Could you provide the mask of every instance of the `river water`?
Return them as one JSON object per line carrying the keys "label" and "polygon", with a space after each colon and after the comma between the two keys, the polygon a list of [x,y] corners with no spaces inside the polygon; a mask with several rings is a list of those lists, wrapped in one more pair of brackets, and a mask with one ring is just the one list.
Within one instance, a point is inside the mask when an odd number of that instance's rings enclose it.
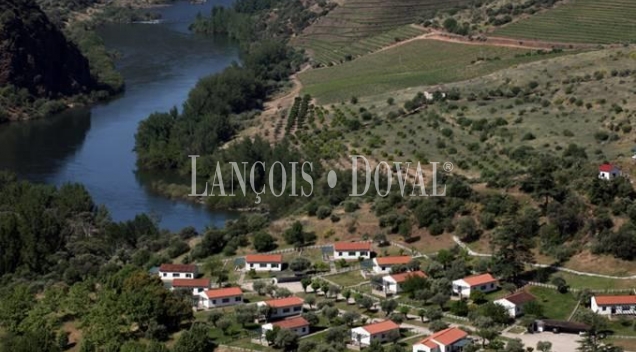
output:
{"label": "river water", "polygon": [[28,180],[58,185],[69,182],[78,182],[84,184],[97,204],[106,204],[114,220],[127,220],[142,212],[156,216],[164,229],[177,230],[187,226],[193,226],[200,230],[207,226],[221,226],[236,213],[211,211],[205,207],[184,201],[174,201],[152,193],[148,188],[148,183],[164,176],[138,172],[135,164],[134,137],[139,122],[155,111],[166,111],[175,105],[180,109],[188,94],[199,78],[222,70],[237,58],[237,47],[224,39],[202,37],[189,33],[187,28],[198,12],[208,13],[213,5],[229,5],[231,0],[209,0],[204,4],[193,4],[182,2],[155,10],[162,14],[163,22],[159,24],[108,25],[98,30],[108,48],[122,55],[117,64],[126,81],[126,91],[122,96],[112,101],[89,108],[75,109],[46,119],[0,126],[0,169],[8,169]]}

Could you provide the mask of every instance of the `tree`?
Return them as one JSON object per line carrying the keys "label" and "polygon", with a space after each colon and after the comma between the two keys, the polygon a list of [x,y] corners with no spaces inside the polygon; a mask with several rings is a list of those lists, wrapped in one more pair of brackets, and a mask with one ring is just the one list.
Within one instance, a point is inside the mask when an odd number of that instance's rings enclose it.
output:
{"label": "tree", "polygon": [[561,293],[565,293],[568,291],[568,287],[567,283],[565,279],[559,276],[555,276],[551,281],[552,284],[556,286],[557,286],[557,290]]}
{"label": "tree", "polygon": [[345,302],[347,302],[347,304],[352,294],[351,290],[345,289],[342,293],[343,297],[345,298]]}
{"label": "tree", "polygon": [[276,335],[274,345],[281,348],[285,351],[293,351],[297,348],[298,342],[298,335],[294,332],[288,329],[280,329]]}
{"label": "tree", "polygon": [[425,316],[426,318],[427,312],[424,308],[420,308],[417,313],[417,314],[420,318],[423,323],[424,321]]}
{"label": "tree", "polygon": [[586,335],[583,339],[579,341],[579,346],[576,351],[583,352],[621,352],[625,351],[621,348],[610,344],[602,344],[592,335]]}
{"label": "tree", "polygon": [[268,233],[263,231],[259,231],[254,235],[253,239],[253,243],[254,249],[258,252],[266,252],[274,250],[276,247],[276,243],[275,238]]}
{"label": "tree", "polygon": [[452,314],[459,316],[467,316],[469,311],[469,308],[467,303],[465,299],[461,299],[456,301],[451,302],[450,306],[450,310]]}
{"label": "tree", "polygon": [[510,293],[511,294],[516,292],[517,291],[517,287],[515,284],[511,283],[506,283],[502,285],[502,289]]}
{"label": "tree", "polygon": [[303,313],[302,316],[310,325],[311,326],[316,326],[319,322],[319,318],[315,313],[311,312],[305,312],[307,313]]}
{"label": "tree", "polygon": [[527,209],[523,213],[505,221],[503,225],[496,229],[490,243],[495,249],[493,260],[493,271],[506,279],[517,283],[519,275],[523,272],[526,263],[534,263],[534,255],[532,251],[534,247],[534,237],[538,231],[538,214],[532,209]]}
{"label": "tree", "polygon": [[273,329],[269,330],[267,330],[265,334],[265,338],[269,345],[274,345],[276,340],[277,335],[281,328],[278,326],[274,326]]}
{"label": "tree", "polygon": [[438,293],[434,295],[431,299],[431,303],[438,305],[443,311],[444,306],[450,299],[450,298],[449,294],[442,292],[438,292]]}
{"label": "tree", "polygon": [[311,282],[311,287],[314,293],[318,293],[316,292],[321,288],[321,284],[320,281],[316,280],[315,280]]}
{"label": "tree", "polygon": [[310,277],[303,277],[305,278],[301,279],[301,283],[304,293],[307,293],[307,289],[312,283],[312,281]]}
{"label": "tree", "polygon": [[552,348],[552,343],[548,341],[539,341],[536,346],[536,349],[541,352],[551,352]]}
{"label": "tree", "polygon": [[379,340],[373,340],[367,348],[366,351],[369,352],[384,352],[384,348]]}
{"label": "tree", "polygon": [[476,335],[480,337],[482,340],[482,348],[485,348],[486,344],[486,341],[490,342],[497,338],[499,336],[499,332],[495,329],[491,328],[483,328],[485,329],[480,329],[476,331]]}
{"label": "tree", "polygon": [[492,302],[488,302],[480,307],[478,312],[484,317],[492,319],[494,323],[501,324],[506,324],[510,322],[511,318],[507,310],[504,306]]}
{"label": "tree", "polygon": [[470,299],[476,304],[481,304],[486,302],[487,301],[486,296],[484,292],[480,290],[472,290],[470,294]]}
{"label": "tree", "polygon": [[381,308],[384,313],[385,311],[386,316],[390,315],[398,306],[398,304],[395,300],[389,299],[385,300],[380,303],[380,308]]}
{"label": "tree", "polygon": [[398,309],[399,313],[403,315],[404,317],[404,319],[406,319],[408,318],[408,314],[410,310],[408,306],[400,306]]}
{"label": "tree", "polygon": [[215,310],[211,310],[209,313],[207,320],[210,323],[215,327],[217,327],[217,322],[223,317],[223,313],[221,311]]}
{"label": "tree", "polygon": [[263,281],[254,281],[252,285],[254,291],[256,291],[258,295],[264,295],[267,284]]}
{"label": "tree", "polygon": [[348,311],[344,313],[342,317],[343,322],[348,326],[353,326],[354,323],[360,318],[360,314],[356,312],[350,311]]}
{"label": "tree", "polygon": [[441,319],[443,316],[443,311],[440,309],[442,308],[434,307],[430,307],[432,308],[426,309],[426,318],[430,321]]}
{"label": "tree", "polygon": [[481,234],[478,228],[476,223],[472,217],[463,217],[459,219],[456,228],[456,232],[459,236],[462,241],[468,242],[472,242],[478,240]]}
{"label": "tree", "polygon": [[332,285],[325,281],[321,283],[321,288],[320,286],[321,291],[326,295],[324,296],[328,296],[330,286]]}
{"label": "tree", "polygon": [[388,242],[386,235],[383,233],[378,233],[373,237],[373,241],[379,245],[377,246],[383,246],[387,244]]}
{"label": "tree", "polygon": [[341,289],[339,286],[335,285],[329,285],[328,291],[330,296],[332,296],[337,300],[338,295],[341,291]]}
{"label": "tree", "polygon": [[372,307],[374,303],[372,299],[368,297],[364,296],[361,296],[356,302],[359,306],[367,311]]}
{"label": "tree", "polygon": [[339,311],[337,308],[333,307],[326,307],[322,309],[322,313],[324,317],[328,319],[329,321],[333,321],[339,315]]}
{"label": "tree", "polygon": [[578,292],[577,297],[580,302],[586,307],[589,307],[591,304],[591,299],[594,295],[589,289],[585,288]]}
{"label": "tree", "polygon": [[403,315],[399,313],[391,313],[393,314],[389,315],[388,319],[399,325],[405,320]]}
{"label": "tree", "polygon": [[587,310],[579,310],[575,316],[575,320],[589,326],[589,334],[595,342],[597,336],[600,331],[607,329],[608,323],[607,319],[591,311]]}
{"label": "tree", "polygon": [[430,284],[427,278],[413,275],[408,275],[405,281],[401,285],[402,290],[404,293],[409,295],[409,297],[414,298],[416,292],[430,288]]}
{"label": "tree", "polygon": [[283,237],[288,244],[292,244],[297,248],[303,247],[315,241],[316,237],[315,233],[311,232],[304,232],[303,225],[297,220],[292,226],[283,233]]}
{"label": "tree", "polygon": [[389,330],[391,331],[387,332],[386,337],[389,342],[395,343],[400,339],[400,335],[399,330]]}
{"label": "tree", "polygon": [[232,326],[232,322],[229,318],[225,317],[224,317],[218,320],[216,326],[216,327],[220,329],[223,333],[225,335],[227,335],[228,332],[230,327]]}
{"label": "tree", "polygon": [[309,305],[310,309],[314,309],[313,308],[312,306],[316,303],[316,299],[315,296],[307,296],[305,299],[305,303],[307,303]]}
{"label": "tree", "polygon": [[214,350],[216,347],[214,343],[210,338],[208,334],[208,327],[204,324],[195,324],[190,329],[182,333],[178,340],[176,342],[172,350],[175,352],[197,352]]}
{"label": "tree", "polygon": [[284,287],[277,287],[275,290],[275,296],[276,298],[280,298],[291,297],[293,294],[288,288]]}
{"label": "tree", "polygon": [[257,314],[257,307],[253,305],[241,305],[236,308],[235,318],[238,323],[244,328],[248,323],[253,323],[256,318]]}
{"label": "tree", "polygon": [[525,352],[524,346],[520,338],[516,338],[508,341],[504,350],[504,352]]}
{"label": "tree", "polygon": [[297,272],[304,271],[310,268],[311,266],[311,262],[307,259],[304,257],[295,257],[291,262],[289,266],[290,269]]}
{"label": "tree", "polygon": [[435,260],[441,264],[442,264],[444,271],[447,267],[455,258],[454,254],[449,250],[445,249],[441,249],[443,250],[440,250],[435,258]]}
{"label": "tree", "polygon": [[448,324],[447,324],[443,321],[441,319],[437,319],[430,322],[429,327],[433,332],[437,332],[445,329],[448,328]]}
{"label": "tree", "polygon": [[540,303],[535,300],[528,302],[523,306],[523,311],[526,316],[530,316],[538,318],[540,318],[544,317],[544,314],[543,307]]}

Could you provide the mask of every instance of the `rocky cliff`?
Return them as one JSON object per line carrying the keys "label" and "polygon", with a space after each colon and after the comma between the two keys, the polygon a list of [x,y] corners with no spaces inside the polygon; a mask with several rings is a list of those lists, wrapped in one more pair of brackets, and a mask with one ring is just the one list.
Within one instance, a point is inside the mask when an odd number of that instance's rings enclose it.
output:
{"label": "rocky cliff", "polygon": [[[96,87],[97,82],[91,75],[88,61],[74,44],[66,39],[64,35],[48,18],[33,0],[1,0],[0,5],[0,87],[11,85],[20,90],[26,90],[32,98],[56,99],[86,93]],[[18,99],[13,99],[5,96],[5,104],[10,105],[14,103],[19,105]]]}

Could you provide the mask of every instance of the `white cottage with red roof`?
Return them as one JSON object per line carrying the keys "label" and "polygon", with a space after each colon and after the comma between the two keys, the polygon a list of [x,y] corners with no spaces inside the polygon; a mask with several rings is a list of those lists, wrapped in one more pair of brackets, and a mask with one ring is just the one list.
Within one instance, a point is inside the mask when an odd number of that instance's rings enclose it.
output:
{"label": "white cottage with red roof", "polygon": [[636,295],[619,295],[617,296],[593,296],[591,299],[591,310],[595,313],[602,315],[632,315],[636,314]]}
{"label": "white cottage with red roof", "polygon": [[162,264],[159,268],[158,273],[161,279],[165,281],[171,281],[175,279],[193,279],[197,276],[198,270],[196,265],[186,264]]}
{"label": "white cottage with red roof", "polygon": [[497,290],[497,280],[490,274],[486,273],[486,274],[475,275],[466,277],[462,279],[452,281],[452,289],[453,293],[459,295],[463,297],[469,297],[472,291],[477,290],[481,291],[485,293],[491,292]]}
{"label": "white cottage with red roof", "polygon": [[310,330],[310,325],[308,321],[300,316],[278,321],[273,323],[269,323],[262,325],[261,330],[264,339],[267,331],[273,330],[275,326],[283,329],[287,329],[295,333],[299,336],[303,336],[308,334]]}
{"label": "white cottage with red roof", "polygon": [[243,303],[243,293],[240,287],[229,287],[225,288],[212,289],[199,293],[201,304],[206,308],[211,308],[235,305]]}
{"label": "white cottage with red roof", "polygon": [[245,270],[247,271],[251,270],[260,271],[281,271],[283,262],[282,255],[280,254],[254,254],[252,255],[247,255],[245,258]]}
{"label": "white cottage with red roof", "polygon": [[515,318],[523,313],[523,307],[528,303],[537,299],[531,294],[527,292],[522,290],[502,298],[494,301],[494,303],[505,307],[511,317]]}
{"label": "white cottage with red roof", "polygon": [[267,306],[271,309],[270,313],[269,318],[281,318],[296,315],[300,315],[302,312],[302,307],[304,303],[304,300],[300,298],[295,296],[290,296],[292,297],[281,298],[256,303],[259,307],[263,306]]}
{"label": "white cottage with red roof", "polygon": [[370,258],[371,252],[371,242],[338,242],[334,244],[334,259],[339,259],[352,260],[362,258]]}
{"label": "white cottage with red roof", "polygon": [[416,277],[425,278],[427,277],[425,273],[421,271],[416,271],[412,272],[408,272],[397,274],[384,276],[382,279],[383,283],[383,289],[385,294],[395,294],[399,293],[403,290],[400,285],[410,279]]}
{"label": "white cottage with red roof", "polygon": [[399,325],[390,320],[385,320],[387,321],[378,322],[363,326],[351,329],[351,340],[353,344],[360,346],[369,346],[372,341],[378,341],[382,343],[387,342],[391,336],[397,333],[399,338]]}
{"label": "white cottage with red roof", "polygon": [[459,352],[471,341],[468,337],[468,334],[464,331],[458,328],[449,328],[433,334],[414,345],[413,346],[413,352]]}
{"label": "white cottage with red roof", "polygon": [[201,278],[197,279],[173,279],[172,284],[171,290],[191,290],[193,295],[196,295],[200,293],[208,290],[211,286],[211,282],[209,278]]}
{"label": "white cottage with red roof", "polygon": [[599,179],[607,180],[611,180],[617,177],[621,176],[622,172],[619,168],[612,164],[607,163],[599,166],[599,176],[598,174]]}
{"label": "white cottage with red roof", "polygon": [[382,273],[387,273],[391,272],[392,267],[400,265],[407,265],[413,258],[409,256],[388,256],[386,257],[378,257],[373,259],[373,271],[379,274]]}

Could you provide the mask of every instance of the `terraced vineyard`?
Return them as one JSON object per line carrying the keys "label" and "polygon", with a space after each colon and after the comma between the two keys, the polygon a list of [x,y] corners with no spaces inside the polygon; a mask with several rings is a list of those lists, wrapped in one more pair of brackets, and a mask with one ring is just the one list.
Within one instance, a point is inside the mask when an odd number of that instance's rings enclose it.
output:
{"label": "terraced vineyard", "polygon": [[632,0],[573,0],[568,3],[511,24],[496,30],[494,35],[530,39],[537,39],[564,42],[581,43],[613,43],[632,42],[636,41],[636,1]]}
{"label": "terraced vineyard", "polygon": [[[312,25],[295,41],[296,45],[303,47],[319,55],[321,62],[337,62],[347,54],[342,52],[345,46],[364,39],[387,33],[390,41],[394,41],[388,32],[417,21],[433,17],[440,10],[458,8],[468,4],[473,0],[394,0],[390,1],[380,0],[346,0],[344,4],[336,8]],[[363,42],[355,47],[364,50],[369,43]]]}
{"label": "terraced vineyard", "polygon": [[303,84],[305,93],[311,94],[320,104],[348,101],[352,96],[363,97],[406,88],[459,81],[480,76],[518,64],[548,58],[558,54],[539,55],[528,50],[482,45],[469,45],[422,39],[380,52],[365,56],[357,60],[336,66],[311,70],[301,73],[299,77]]}
{"label": "terraced vineyard", "polygon": [[396,29],[377,35],[359,40],[352,43],[341,46],[336,46],[332,43],[322,41],[313,39],[302,42],[301,46],[311,50],[314,59],[318,64],[327,65],[331,63],[340,63],[380,49],[389,45],[418,36],[426,32],[423,28],[409,25],[405,25]]}

